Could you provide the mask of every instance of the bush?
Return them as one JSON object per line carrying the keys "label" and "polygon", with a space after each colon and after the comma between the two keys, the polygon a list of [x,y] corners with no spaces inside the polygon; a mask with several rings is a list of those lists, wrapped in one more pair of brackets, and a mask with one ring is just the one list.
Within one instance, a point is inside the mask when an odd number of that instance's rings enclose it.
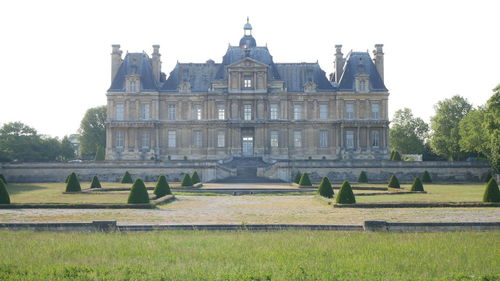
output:
{"label": "bush", "polygon": [[102,188],[99,180],[97,176],[94,176],[92,179],[91,183],[90,188]]}
{"label": "bush", "polygon": [[66,177],[65,182],[66,183],[68,183],[70,176],[70,174]]}
{"label": "bush", "polygon": [[411,187],[411,191],[424,191],[423,185],[422,182],[419,177],[416,177]]}
{"label": "bush", "polygon": [[0,180],[1,180],[6,184],[8,184],[3,174],[0,174]]}
{"label": "bush", "polygon": [[68,177],[68,179],[66,187],[66,192],[80,192],[81,190],[80,182],[79,181],[75,173],[73,171]]}
{"label": "bush", "polygon": [[153,192],[156,196],[158,198],[168,195],[172,194],[171,190],[165,176],[163,175],[161,175],[158,179],[157,183]]}
{"label": "bush", "polygon": [[432,179],[430,175],[426,169],[422,175],[422,182],[425,183],[431,183],[432,181]]}
{"label": "bush", "polygon": [[181,186],[185,187],[189,187],[193,186],[193,183],[191,177],[190,178],[189,174],[185,174],[183,180],[181,184]]}
{"label": "bush", "polygon": [[388,186],[388,187],[395,188],[400,188],[400,185],[398,180],[396,176],[394,175],[392,175],[389,181]]}
{"label": "bush", "polygon": [[355,204],[356,202],[354,194],[350,185],[348,181],[344,181],[336,197],[336,203],[345,204]]}
{"label": "bush", "polygon": [[297,173],[293,179],[293,182],[297,184],[299,184],[302,174],[300,172],[301,171],[297,172]]}
{"label": "bush", "polygon": [[198,175],[196,171],[194,171],[192,177],[191,176],[192,183],[193,185],[201,182],[201,180]]}
{"label": "bush", "polygon": [[500,191],[496,181],[494,180],[496,179],[491,178],[486,186],[486,188],[485,192],[483,196],[483,202],[500,202]]}
{"label": "bush", "polygon": [[358,182],[361,183],[367,183],[368,181],[367,175],[365,171],[361,171],[358,177]]}
{"label": "bush", "polygon": [[400,153],[398,151],[394,151],[394,153],[391,160],[396,161],[401,161],[402,159]]}
{"label": "bush", "polygon": [[132,204],[136,204],[149,203],[149,196],[146,187],[141,179],[137,179],[134,183],[130,192],[127,203]]}
{"label": "bush", "polygon": [[394,150],[391,151],[390,160],[394,160],[394,155],[396,151]]}
{"label": "bush", "polygon": [[491,171],[488,171],[488,172],[482,175],[482,181],[488,183],[492,177],[492,175]]}
{"label": "bush", "polygon": [[299,186],[312,186],[312,184],[309,178],[308,173],[304,173],[304,175],[303,173],[299,182]]}
{"label": "bush", "polygon": [[133,180],[130,173],[127,171],[126,171],[121,180],[121,183],[133,183]]}
{"label": "bush", "polygon": [[318,189],[318,194],[321,196],[328,198],[333,198],[334,192],[331,184],[328,178],[329,177],[323,177]]}
{"label": "bush", "polygon": [[97,146],[96,154],[95,155],[95,159],[93,160],[98,161],[104,161],[105,159],[105,153],[104,148],[100,147],[102,146]]}
{"label": "bush", "polygon": [[6,185],[4,181],[2,180],[0,180],[0,204],[10,204],[10,197],[6,188]]}

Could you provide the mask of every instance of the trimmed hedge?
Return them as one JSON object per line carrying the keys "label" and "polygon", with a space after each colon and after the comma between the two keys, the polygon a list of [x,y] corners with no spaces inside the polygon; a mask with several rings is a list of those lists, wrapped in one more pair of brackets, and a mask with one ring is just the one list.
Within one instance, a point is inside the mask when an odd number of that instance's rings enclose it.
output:
{"label": "trimmed hedge", "polygon": [[318,194],[321,196],[328,198],[333,198],[334,192],[331,184],[328,178],[329,177],[323,177],[318,189]]}
{"label": "trimmed hedge", "polygon": [[127,171],[126,171],[121,180],[121,183],[133,183],[133,180],[130,173]]}
{"label": "trimmed hedge", "polygon": [[193,185],[201,182],[201,180],[196,171],[194,171],[191,177],[192,183]]}
{"label": "trimmed hedge", "polygon": [[137,179],[134,183],[131,189],[128,199],[127,203],[131,204],[135,204],[148,203],[150,202],[148,193],[146,187],[141,179]]}
{"label": "trimmed hedge", "polygon": [[303,175],[299,172],[301,171],[297,172],[297,173],[293,179],[293,181],[294,183],[299,184],[300,180],[302,176]]}
{"label": "trimmed hedge", "polygon": [[396,161],[401,161],[402,159],[400,153],[398,151],[394,151],[393,155],[391,156],[391,160]]}
{"label": "trimmed hedge", "polygon": [[105,153],[104,148],[103,148],[99,146],[97,146],[97,148],[95,156],[94,161],[104,161],[105,159]]}
{"label": "trimmed hedge", "polygon": [[94,176],[92,179],[91,183],[90,188],[102,188],[102,187],[99,180],[97,176]]}
{"label": "trimmed hedge", "polygon": [[10,197],[6,188],[6,185],[3,180],[0,180],[0,204],[10,204]]}
{"label": "trimmed hedge", "polygon": [[485,192],[483,196],[483,202],[500,202],[500,191],[498,186],[497,183],[494,178],[491,178],[486,186]]}
{"label": "trimmed hedge", "polygon": [[299,186],[312,186],[312,184],[308,175],[308,173],[304,173],[304,175],[303,173],[299,182]]}
{"label": "trimmed hedge", "polygon": [[66,183],[68,183],[70,176],[70,174],[66,177],[65,182]]}
{"label": "trimmed hedge", "polygon": [[367,175],[365,171],[361,171],[358,177],[358,182],[361,183],[367,183],[368,181]]}
{"label": "trimmed hedge", "polygon": [[193,183],[191,177],[190,178],[189,174],[185,174],[183,180],[181,184],[181,186],[185,187],[189,187],[193,186]]}
{"label": "trimmed hedge", "polygon": [[354,194],[350,185],[348,181],[344,181],[336,197],[336,203],[343,204],[355,204],[356,202]]}
{"label": "trimmed hedge", "polygon": [[3,174],[0,174],[0,180],[1,180],[6,184],[8,184]]}
{"label": "trimmed hedge", "polygon": [[171,190],[165,176],[163,175],[161,175],[158,179],[157,183],[153,192],[156,196],[158,198],[163,197],[163,196],[172,194]]}
{"label": "trimmed hedge", "polygon": [[492,175],[491,171],[488,171],[488,172],[482,175],[482,181],[486,183],[488,183],[492,177]]}
{"label": "trimmed hedge", "polygon": [[432,181],[432,179],[430,175],[426,169],[422,175],[422,179],[421,179],[423,183],[431,183]]}
{"label": "trimmed hedge", "polygon": [[423,185],[422,182],[419,177],[416,177],[411,187],[411,191],[424,191]]}
{"label": "trimmed hedge", "polygon": [[81,190],[80,182],[79,181],[75,173],[73,172],[69,175],[66,187],[66,192],[80,192]]}
{"label": "trimmed hedge", "polygon": [[395,175],[392,175],[388,183],[388,187],[395,188],[400,188],[400,184],[399,181]]}

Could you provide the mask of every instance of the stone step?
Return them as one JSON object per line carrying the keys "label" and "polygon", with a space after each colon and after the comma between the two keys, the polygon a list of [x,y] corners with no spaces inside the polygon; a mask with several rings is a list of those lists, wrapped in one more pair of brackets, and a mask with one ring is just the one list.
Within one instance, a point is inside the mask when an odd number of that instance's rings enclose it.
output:
{"label": "stone step", "polygon": [[228,177],[223,179],[219,179],[214,182],[221,183],[281,183],[284,181],[277,179],[272,179],[261,177],[254,176],[252,177],[244,177],[235,176],[231,177]]}

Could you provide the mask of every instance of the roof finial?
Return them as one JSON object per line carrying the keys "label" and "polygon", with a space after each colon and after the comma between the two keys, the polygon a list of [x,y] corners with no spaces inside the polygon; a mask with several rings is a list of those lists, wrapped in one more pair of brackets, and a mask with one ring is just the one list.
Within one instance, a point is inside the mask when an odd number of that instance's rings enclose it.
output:
{"label": "roof finial", "polygon": [[247,16],[247,23],[249,23],[249,16]]}

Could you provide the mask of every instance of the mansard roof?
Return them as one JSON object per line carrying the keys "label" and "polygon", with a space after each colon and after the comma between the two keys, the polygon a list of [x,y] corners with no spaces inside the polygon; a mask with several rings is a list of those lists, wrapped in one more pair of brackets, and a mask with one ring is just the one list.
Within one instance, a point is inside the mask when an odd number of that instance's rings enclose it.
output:
{"label": "mansard roof", "polygon": [[154,79],[153,75],[152,68],[151,60],[147,54],[143,53],[127,53],[108,91],[123,91],[125,88],[125,80],[128,75],[138,75],[140,79],[141,90],[147,90],[158,91],[158,86]]}
{"label": "mansard roof", "polygon": [[187,82],[191,85],[191,90],[194,92],[207,92],[210,87],[212,80],[214,82],[217,71],[221,64],[217,64],[210,60],[205,63],[178,63],[174,68],[169,75],[167,80],[163,84],[161,88],[162,91],[176,91],[180,83]]}
{"label": "mansard roof", "polygon": [[278,72],[280,76],[285,83],[287,90],[291,92],[300,92],[304,90],[304,85],[309,82],[314,82],[316,85],[319,91],[323,90],[328,91],[334,91],[335,89],[327,78],[325,73],[320,67],[318,63],[276,63],[275,65]]}
{"label": "mansard roof", "polygon": [[339,83],[338,88],[339,91],[354,91],[355,77],[361,74],[365,74],[369,76],[369,86],[371,91],[388,91],[370,56],[368,52],[351,52],[346,59],[346,63],[343,70]]}

